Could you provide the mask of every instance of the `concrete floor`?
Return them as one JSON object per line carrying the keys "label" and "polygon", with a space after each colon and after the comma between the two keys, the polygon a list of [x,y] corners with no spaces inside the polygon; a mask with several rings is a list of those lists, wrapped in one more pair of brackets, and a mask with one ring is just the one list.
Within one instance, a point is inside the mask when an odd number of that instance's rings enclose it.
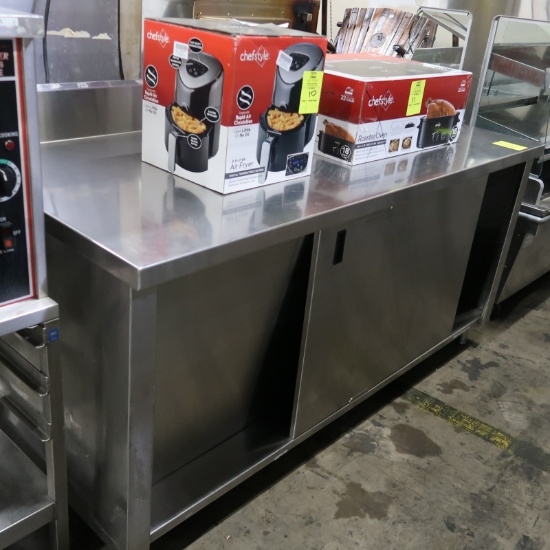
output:
{"label": "concrete floor", "polygon": [[[550,276],[546,276],[502,304],[499,315],[486,325],[471,330],[465,345],[455,342],[298,447],[152,545],[152,550],[345,550],[350,549],[541,550],[550,547]],[[74,550],[95,550],[103,547],[74,521],[72,535]]]}

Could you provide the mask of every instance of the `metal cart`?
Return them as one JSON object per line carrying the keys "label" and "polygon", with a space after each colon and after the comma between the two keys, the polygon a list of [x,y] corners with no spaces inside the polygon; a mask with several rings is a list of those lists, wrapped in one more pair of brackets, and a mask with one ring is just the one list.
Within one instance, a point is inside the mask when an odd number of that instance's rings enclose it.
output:
{"label": "metal cart", "polygon": [[44,225],[37,121],[34,38],[43,36],[43,23],[41,17],[2,8],[0,12],[0,184],[0,488],[0,548],[5,548],[42,527],[51,524],[53,549],[61,550],[69,548],[66,470],[63,425],[63,406],[58,344],[59,334],[58,305],[47,296],[44,236]]}

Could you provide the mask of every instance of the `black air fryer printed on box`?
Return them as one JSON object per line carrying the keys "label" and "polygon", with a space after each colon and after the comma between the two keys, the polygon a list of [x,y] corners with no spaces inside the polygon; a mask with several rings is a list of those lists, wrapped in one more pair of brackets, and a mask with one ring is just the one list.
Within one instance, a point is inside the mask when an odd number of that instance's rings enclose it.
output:
{"label": "black air fryer printed on box", "polygon": [[144,21],[143,137],[142,159],[151,164],[222,193],[228,193],[308,175],[311,169],[315,127],[322,83],[326,37],[270,26],[255,27],[236,22],[172,19]]}
{"label": "black air fryer printed on box", "polygon": [[350,164],[357,164],[392,157],[422,149],[455,142],[459,135],[471,81],[471,73],[417,62],[372,54],[345,54],[328,56],[326,66],[319,115],[317,153]]}

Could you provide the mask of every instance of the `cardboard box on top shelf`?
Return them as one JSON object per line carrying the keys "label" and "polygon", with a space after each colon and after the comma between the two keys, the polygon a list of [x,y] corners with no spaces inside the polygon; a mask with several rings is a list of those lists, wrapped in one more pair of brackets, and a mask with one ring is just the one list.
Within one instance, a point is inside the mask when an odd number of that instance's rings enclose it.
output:
{"label": "cardboard box on top shelf", "polygon": [[317,113],[318,109],[327,41],[325,37],[270,25],[254,26],[234,21],[180,19],[146,20],[144,24],[143,112],[143,160],[167,171],[224,194],[258,187],[267,184],[306,176],[310,173]]}
{"label": "cardboard box on top shelf", "polygon": [[386,158],[455,142],[459,136],[471,82],[471,73],[464,71],[392,57],[373,54],[335,54],[327,58],[319,112],[319,120],[316,153],[353,165]]}

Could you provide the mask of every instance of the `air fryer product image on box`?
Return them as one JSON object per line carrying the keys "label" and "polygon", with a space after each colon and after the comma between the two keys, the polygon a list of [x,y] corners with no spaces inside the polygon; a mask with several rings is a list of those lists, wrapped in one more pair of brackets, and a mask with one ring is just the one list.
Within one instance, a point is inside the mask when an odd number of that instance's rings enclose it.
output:
{"label": "air fryer product image on box", "polygon": [[325,37],[270,25],[254,26],[234,21],[183,19],[145,19],[144,24],[144,38],[142,160],[171,173],[222,193],[251,189],[262,185],[308,175],[311,170],[316,120],[320,98],[327,41]]}
{"label": "air fryer product image on box", "polygon": [[168,170],[174,173],[176,164],[186,170],[193,172],[202,172],[208,169],[208,160],[217,153],[220,139],[220,117],[223,87],[223,68],[219,60],[210,55],[204,54],[190,54],[186,62],[177,71],[176,85],[174,102],[166,107],[165,142],[168,153]]}
{"label": "air fryer product image on box", "polygon": [[316,116],[312,114],[300,114],[300,107],[304,74],[308,71],[320,71],[324,66],[324,52],[315,44],[302,43],[291,46],[279,54],[282,61],[277,66],[273,92],[273,104],[260,116],[259,135],[257,150],[257,159],[260,165],[264,167],[266,179],[269,172],[285,170],[287,175],[303,173],[306,169],[310,154],[302,152],[311,140],[315,130]]}
{"label": "air fryer product image on box", "polygon": [[413,61],[372,54],[331,55],[327,61],[319,114],[317,153],[351,164],[356,164],[390,157],[423,149],[447,144],[457,140],[460,132],[471,81],[471,73]]}

